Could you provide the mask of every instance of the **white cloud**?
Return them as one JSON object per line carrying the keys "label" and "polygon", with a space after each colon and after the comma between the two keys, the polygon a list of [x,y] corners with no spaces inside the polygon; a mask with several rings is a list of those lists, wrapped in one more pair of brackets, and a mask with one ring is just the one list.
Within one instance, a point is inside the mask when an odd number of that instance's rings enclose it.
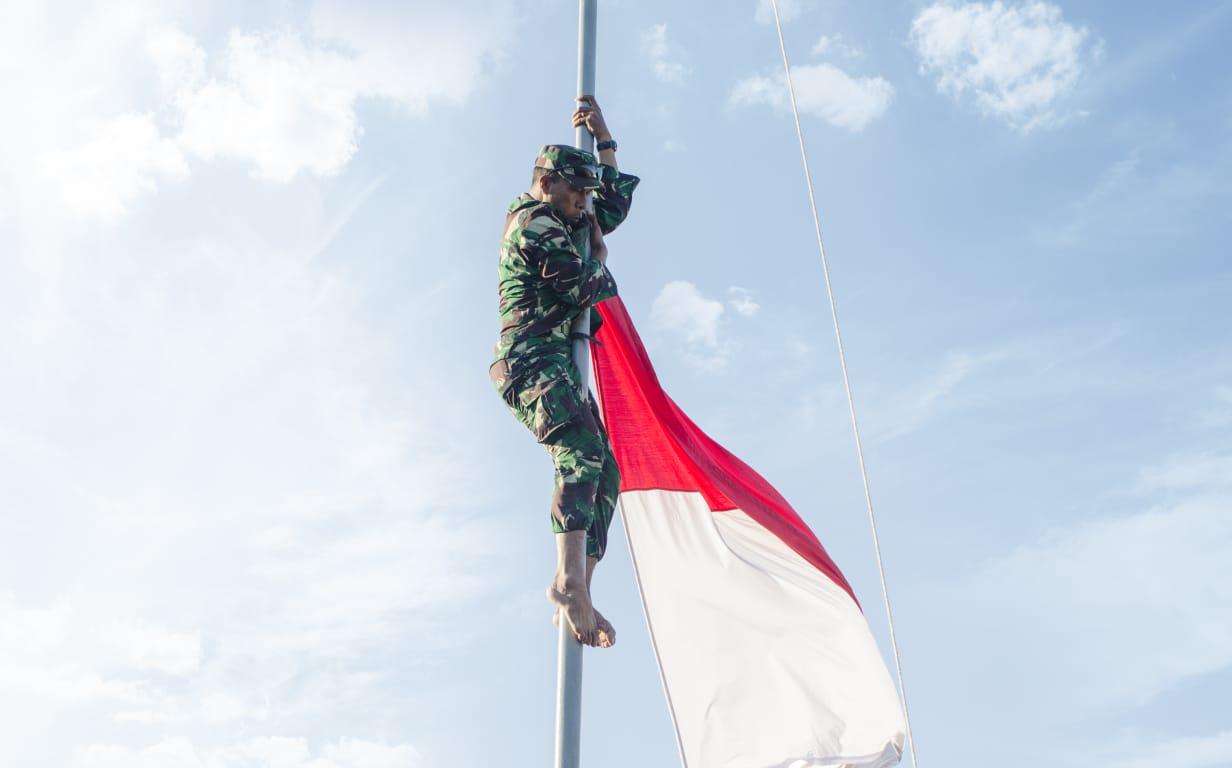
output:
{"label": "white cloud", "polygon": [[721,302],[704,297],[695,285],[686,281],[671,281],[664,286],[653,302],[651,313],[651,323],[655,329],[666,334],[684,347],[691,363],[703,369],[716,371],[726,367],[728,343],[720,336],[720,321],[725,309]]}
{"label": "white cloud", "polygon": [[692,70],[680,60],[676,48],[667,41],[667,24],[657,24],[644,31],[641,35],[641,46],[643,54],[648,58],[657,78],[662,81],[674,84],[683,84]]}
{"label": "white cloud", "polygon": [[184,738],[168,738],[144,748],[99,744],[88,746],[77,753],[73,768],[419,768],[423,764],[418,752],[408,745],[393,745],[358,739],[344,739],[329,743],[315,756],[306,739],[287,737],[260,737],[219,747],[200,748]]}
{"label": "white cloud", "polygon": [[[161,182],[189,175],[188,159],[236,159],[250,166],[257,179],[283,183],[305,173],[327,176],[338,173],[356,153],[363,132],[356,111],[360,99],[385,99],[411,115],[425,115],[435,104],[463,105],[481,84],[490,67],[501,58],[517,27],[509,0],[477,0],[440,6],[420,4],[357,4],[319,0],[312,5],[307,25],[290,25],[268,32],[233,30],[222,50],[210,55],[188,34],[136,12],[122,14],[125,24],[108,23],[123,30],[124,57],[143,54],[159,80],[159,98],[136,110],[99,116],[83,114],[82,104],[58,105],[59,112],[44,117],[57,130],[31,133],[23,151],[36,158],[36,172],[50,182],[61,204],[80,215],[114,222],[140,197],[157,190]],[[91,93],[100,88],[82,85],[94,72],[45,73],[45,88],[58,96],[56,78],[65,80],[64,93]],[[29,188],[26,168],[16,168],[17,183]],[[664,74],[674,76],[679,66],[663,60]],[[95,51],[100,62],[116,53]],[[136,33],[143,37],[137,46],[130,45]]]}
{"label": "white cloud", "polygon": [[731,308],[741,315],[747,317],[753,317],[760,310],[760,305],[755,302],[752,297],[752,293],[747,289],[737,286],[733,286],[728,289],[729,298],[728,304]]}
{"label": "white cloud", "polygon": [[1188,492],[1197,489],[1232,491],[1232,456],[1212,453],[1174,456],[1160,464],[1144,469],[1139,476],[1136,488],[1139,493],[1148,493],[1161,491],[1174,492]]}
{"label": "white cloud", "polygon": [[98,669],[115,660],[114,649],[100,649],[91,635],[89,644],[84,644],[78,612],[70,604],[60,603],[48,607],[30,608],[19,605],[12,595],[0,596],[0,702],[3,702],[3,691],[18,691],[28,708],[41,699],[63,704],[79,703],[98,699],[137,705],[152,703],[152,695],[148,688],[137,683],[109,676]]}
{"label": "white cloud", "polygon": [[202,654],[201,639],[198,633],[174,632],[158,627],[140,623],[113,621],[100,628],[100,639],[109,644],[121,654],[125,662],[133,667],[164,672],[171,675],[189,675],[199,668]]}
{"label": "white cloud", "polygon": [[[792,75],[798,106],[801,113],[818,117],[837,127],[859,132],[888,109],[894,90],[890,83],[880,77],[853,77],[837,67],[827,63],[812,65],[797,65],[792,68]],[[728,100],[734,106],[767,104],[781,111],[790,111],[789,93],[781,73],[769,76],[751,76],[737,82]]]}
{"label": "white cloud", "polygon": [[181,738],[170,738],[143,749],[134,749],[120,746],[104,745],[92,745],[82,749],[77,755],[72,768],[208,768],[200,758],[191,742]]}
{"label": "white cloud", "polygon": [[415,768],[421,765],[418,753],[408,745],[391,745],[356,739],[345,739],[326,745],[318,757],[313,757],[306,738],[268,737],[253,739],[233,746],[207,751],[206,762],[208,768],[338,768]]}
{"label": "white cloud", "polygon": [[872,442],[883,442],[895,439],[911,432],[953,405],[953,396],[967,381],[990,365],[1006,358],[1009,354],[1006,349],[983,352],[973,352],[965,350],[953,350],[948,353],[938,369],[910,387],[891,396],[884,408],[871,412],[869,420],[869,430]]}
{"label": "white cloud", "polygon": [[204,83],[200,88],[181,91],[176,99],[183,125],[177,140],[186,150],[208,161],[223,156],[251,162],[257,179],[286,182],[303,170],[326,176],[339,171],[356,151],[359,128],[355,112],[356,86],[352,61],[334,52],[306,45],[297,34],[284,32],[264,37],[232,32],[220,66],[223,74]]}
{"label": "white cloud", "polygon": [[835,54],[847,58],[860,58],[863,54],[861,49],[848,43],[841,34],[831,35],[822,34],[814,45],[811,52],[815,55]]}
{"label": "white cloud", "polygon": [[1232,731],[1224,731],[1211,736],[1178,738],[1155,744],[1146,749],[1141,755],[1112,763],[1108,768],[1155,768],[1164,764],[1171,768],[1221,768],[1228,765],[1229,756],[1232,752]]}
{"label": "white cloud", "polygon": [[309,23],[315,39],[341,44],[354,53],[355,88],[358,93],[392,101],[414,114],[425,115],[434,104],[462,105],[479,89],[491,68],[500,62],[517,39],[518,21],[513,0],[460,0],[448,3],[356,3],[343,0],[316,0],[312,6]]}
{"label": "white cloud", "polygon": [[[812,0],[776,0],[780,19],[784,24],[793,20],[812,8],[813,4]],[[774,10],[771,0],[758,0],[755,12],[755,19],[758,24],[774,24]]]}
{"label": "white cloud", "polygon": [[1205,410],[1200,416],[1201,425],[1208,428],[1217,428],[1232,425],[1232,386],[1216,386],[1212,392],[1213,406]]}
{"label": "white cloud", "polygon": [[41,159],[42,172],[54,182],[65,205],[78,214],[113,220],[123,214],[131,203],[142,194],[157,189],[159,179],[181,179],[188,175],[188,168],[181,150],[176,142],[163,138],[151,114],[127,114],[109,120],[100,126],[92,139],[72,149],[50,152]]}
{"label": "white cloud", "polygon": [[221,723],[242,720],[248,718],[265,719],[267,713],[264,709],[252,707],[240,696],[225,690],[218,690],[203,695],[200,700],[200,718],[207,723]]}
{"label": "white cloud", "polygon": [[1088,29],[1075,27],[1064,21],[1060,7],[1040,0],[1008,5],[999,0],[991,3],[934,3],[919,13],[912,23],[911,40],[919,56],[921,72],[935,74],[939,91],[958,97],[970,94],[980,109],[1023,131],[1060,122],[1063,118],[1057,103],[1074,88],[1088,62],[1099,54]]}
{"label": "white cloud", "polygon": [[192,37],[175,28],[163,27],[154,30],[147,36],[145,50],[153,63],[165,96],[173,98],[182,91],[199,88],[206,80],[207,55]]}
{"label": "white cloud", "polygon": [[[1232,457],[1198,456],[1191,471],[1180,470],[1178,459],[1143,471],[1143,477],[1181,478],[1151,487],[1177,489],[1162,502],[1140,511],[1094,519],[1055,531],[1041,541],[1019,549],[936,589],[935,620],[945,627],[955,655],[965,663],[948,671],[955,696],[968,701],[986,700],[989,685],[1018,692],[1002,702],[998,717],[1016,723],[1029,713],[1032,727],[1043,732],[1115,708],[1140,705],[1184,680],[1232,666],[1232,613],[1218,607],[1232,604],[1232,582],[1225,578],[1226,563],[1232,562],[1232,493],[1213,467],[1227,466]],[[1013,665],[1003,663],[1008,648],[1016,649]],[[995,684],[986,676],[995,669]]]}
{"label": "white cloud", "polygon": [[672,281],[666,284],[655,299],[652,308],[651,320],[658,328],[668,331],[690,344],[696,344],[715,349],[720,345],[719,324],[724,308],[720,302],[705,298],[694,284],[685,281]]}
{"label": "white cloud", "polygon": [[186,149],[203,158],[234,157],[251,162],[259,179],[285,182],[304,171],[322,175],[336,174],[356,152],[361,131],[355,109],[359,98],[378,98],[393,102],[412,114],[424,116],[435,102],[462,105],[478,87],[489,65],[500,58],[515,29],[511,3],[501,0],[442,5],[359,4],[317,0],[310,12],[311,38],[286,30],[266,35],[232,33],[213,79],[201,82],[201,54],[192,42],[165,33],[150,45],[162,80],[178,80],[175,102],[181,113],[182,129],[178,140]]}
{"label": "white cloud", "polygon": [[[326,199],[313,185],[298,185],[271,196],[226,179],[219,185],[237,198],[206,205],[198,195],[160,211],[160,223],[116,228],[119,246],[104,250],[70,227],[33,226],[3,244],[42,269],[6,270],[0,321],[13,332],[0,336],[8,373],[0,381],[0,479],[16,515],[1,515],[0,574],[0,708],[11,720],[0,732],[0,751],[19,764],[69,765],[56,754],[79,747],[84,734],[114,742],[188,723],[236,725],[249,733],[262,722],[289,723],[326,739],[347,735],[374,711],[403,708],[420,695],[388,682],[409,667],[434,663],[470,626],[441,618],[502,587],[492,578],[510,563],[495,543],[504,524],[480,515],[489,502],[474,481],[471,437],[486,431],[453,388],[465,373],[420,375],[421,363],[393,350],[411,340],[452,367],[441,336],[415,334],[446,310],[448,269],[411,261],[422,280],[395,324],[371,324],[368,285],[325,253],[380,180],[335,188]],[[439,435],[474,420],[467,434],[443,442]]]}
{"label": "white cloud", "polygon": [[[1170,144],[1172,139],[1158,139],[1144,147],[1134,146],[1100,170],[1088,187],[1077,191],[1073,200],[1058,219],[1041,227],[1037,234],[1045,247],[1093,247],[1122,249],[1140,246],[1144,237],[1166,240],[1187,236],[1210,219],[1204,205],[1222,203],[1232,197],[1232,155],[1226,151],[1201,152],[1191,157],[1177,157],[1172,150],[1160,146],[1160,142]],[[1138,132],[1143,135],[1166,135],[1168,128],[1156,126]],[[1137,221],[1135,228],[1125,228],[1124,221]]]}

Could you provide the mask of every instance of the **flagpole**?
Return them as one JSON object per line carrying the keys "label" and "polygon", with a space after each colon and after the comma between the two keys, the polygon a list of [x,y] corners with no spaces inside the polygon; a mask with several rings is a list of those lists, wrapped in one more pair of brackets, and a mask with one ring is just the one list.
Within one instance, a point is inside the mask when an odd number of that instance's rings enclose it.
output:
{"label": "flagpole", "polygon": [[[567,619],[562,615],[559,622],[558,647],[558,684],[556,706],[555,768],[580,768],[581,707],[583,646],[574,636]],[[597,24],[597,0],[579,0],[577,95],[595,95],[595,43]],[[572,329],[574,334],[572,353],[575,364],[580,374],[580,386],[584,396],[589,396],[590,370],[589,337],[590,327],[590,312],[583,310],[575,320]],[[576,128],[575,144],[578,148],[593,152],[594,139],[584,124]],[[589,237],[581,247],[584,259],[589,259]]]}

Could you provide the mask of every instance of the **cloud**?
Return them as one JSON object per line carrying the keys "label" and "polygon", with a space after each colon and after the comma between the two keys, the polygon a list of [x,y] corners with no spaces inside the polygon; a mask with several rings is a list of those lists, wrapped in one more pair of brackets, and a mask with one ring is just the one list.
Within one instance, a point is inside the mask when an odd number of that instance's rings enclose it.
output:
{"label": "cloud", "polygon": [[175,99],[183,125],[176,140],[190,153],[203,159],[236,158],[252,164],[255,178],[283,183],[303,171],[329,176],[342,168],[356,151],[359,128],[355,112],[357,89],[353,61],[337,53],[305,44],[296,33],[283,32],[262,36],[232,32],[220,64],[221,74],[196,88],[186,87],[178,92]]}
{"label": "cloud", "polygon": [[126,663],[134,668],[152,670],[180,676],[191,674],[199,668],[202,655],[201,639],[198,632],[175,632],[146,624],[118,621],[114,621],[102,626],[99,637],[119,652]]}
{"label": "cloud", "polygon": [[653,302],[650,319],[653,327],[671,338],[685,349],[688,360],[697,367],[714,372],[726,367],[729,344],[720,335],[720,321],[725,309],[721,302],[704,297],[695,285],[686,281],[671,281],[664,286]]}
{"label": "cloud", "polygon": [[1200,416],[1200,424],[1207,428],[1217,428],[1232,425],[1232,386],[1216,386],[1212,392],[1213,406],[1205,410]]}
{"label": "cloud", "polygon": [[157,188],[160,180],[178,180],[188,176],[188,168],[181,148],[177,143],[162,136],[151,114],[125,114],[102,123],[91,140],[75,148],[50,152],[41,157],[41,170],[55,185],[64,204],[75,213],[108,221],[118,219],[138,197]]}
{"label": "cloud", "polygon": [[719,321],[725,309],[720,302],[705,298],[694,284],[685,281],[673,281],[666,284],[655,299],[652,308],[651,320],[658,328],[671,332],[687,343],[700,345],[714,349],[719,346]]}
{"label": "cloud", "polygon": [[1098,46],[1087,28],[1077,28],[1064,21],[1060,7],[1040,0],[1011,5],[998,1],[990,3],[933,3],[918,14],[912,23],[910,38],[920,60],[920,71],[935,75],[938,90],[957,98],[970,95],[981,110],[1024,132],[1061,122],[1066,116],[1059,111],[1058,102],[1074,88],[1088,63],[1098,56]]}
{"label": "cloud", "polygon": [[[786,23],[793,20],[812,8],[813,4],[812,0],[777,0],[777,5],[781,22]],[[758,0],[755,12],[755,22],[762,24],[774,24],[774,10],[771,0]]]}
{"label": "cloud", "polygon": [[995,350],[984,352],[973,352],[965,350],[953,350],[947,353],[939,369],[904,391],[895,394],[885,409],[873,411],[869,419],[869,430],[873,443],[893,440],[914,431],[931,419],[953,405],[953,395],[964,383],[989,366],[1008,357],[1008,350]]}
{"label": "cloud", "polygon": [[[880,77],[853,77],[837,67],[827,63],[812,65],[798,65],[791,68],[798,106],[802,114],[818,117],[837,127],[859,132],[888,109],[894,90],[890,83]],[[751,76],[737,82],[728,101],[733,106],[745,106],[767,104],[780,111],[790,111],[789,96],[785,81],[780,73],[769,76]]]}
{"label": "cloud", "polygon": [[728,289],[729,298],[728,305],[739,314],[746,317],[753,317],[760,310],[760,305],[753,301],[751,291],[737,286],[733,286]]}
{"label": "cloud", "polygon": [[142,749],[134,749],[120,746],[104,745],[92,745],[81,750],[76,757],[72,768],[207,768],[190,741],[180,738],[171,738]]}
{"label": "cloud", "polygon": [[215,748],[199,748],[189,740],[181,738],[168,738],[144,748],[99,744],[88,746],[78,751],[72,768],[420,768],[423,764],[417,751],[408,745],[393,745],[358,739],[343,739],[326,744],[316,756],[305,738],[279,737],[260,737]]}
{"label": "cloud", "polygon": [[1211,736],[1178,738],[1158,743],[1146,749],[1144,754],[1112,763],[1108,768],[1154,768],[1161,765],[1166,765],[1170,768],[1219,768],[1227,765],[1229,755],[1232,751],[1232,731],[1225,731]]}
{"label": "cloud", "polygon": [[145,42],[145,50],[154,67],[165,97],[173,98],[182,91],[198,88],[205,82],[207,71],[207,55],[192,37],[173,27],[161,27],[150,31]]}
{"label": "cloud", "polygon": [[667,24],[657,24],[644,31],[641,35],[641,46],[643,54],[648,58],[657,78],[664,82],[675,84],[683,84],[691,72],[690,68],[679,59],[674,47],[667,42]]}
{"label": "cloud", "polygon": [[[159,79],[159,98],[142,109],[83,121],[80,114],[58,115],[58,123],[85,127],[86,136],[75,135],[68,143],[40,135],[34,145],[40,174],[51,182],[63,205],[80,215],[112,222],[125,213],[137,198],[157,190],[161,182],[186,178],[190,160],[235,159],[251,167],[255,179],[284,183],[304,173],[330,177],[344,168],[356,152],[363,133],[356,110],[361,99],[383,99],[410,115],[423,116],[436,104],[463,105],[477,89],[488,70],[502,58],[516,27],[511,1],[481,0],[437,6],[418,4],[357,4],[318,0],[312,5],[306,24],[264,32],[232,30],[222,50],[209,56],[195,39],[172,26],[151,23],[138,50]],[[83,90],[78,77],[65,77],[75,90]],[[664,61],[664,72],[671,76],[677,65]]]}
{"label": "cloud", "polygon": [[181,144],[201,158],[232,157],[252,162],[257,178],[284,182],[305,171],[320,175],[336,174],[355,153],[362,130],[355,112],[359,98],[387,99],[412,115],[426,115],[434,103],[464,104],[478,88],[487,69],[502,57],[516,27],[510,1],[477,0],[440,6],[417,4],[357,4],[319,0],[312,5],[308,25],[310,36],[286,30],[264,35],[232,33],[213,79],[201,84],[199,52],[186,42],[151,44],[163,80],[169,71],[179,74],[183,87],[177,88],[175,102],[182,114]]}
{"label": "cloud", "polygon": [[831,35],[822,34],[814,45],[811,51],[813,55],[833,54],[847,58],[860,58],[863,54],[863,50],[846,42],[841,34]]}
{"label": "cloud", "polygon": [[[1173,149],[1157,144],[1153,147],[1133,147],[1101,169],[1086,189],[1079,190],[1057,220],[1042,226],[1037,235],[1048,247],[1087,248],[1096,245],[1100,248],[1124,248],[1141,246],[1146,238],[1171,242],[1179,236],[1187,236],[1211,218],[1209,211],[1221,210],[1232,196],[1232,155],[1225,151],[1178,155]],[[1124,221],[1136,221],[1135,228],[1125,228]],[[1138,133],[1145,135],[1153,132],[1146,130]]]}
{"label": "cloud", "polygon": [[[986,701],[992,689],[1017,691],[994,716],[1042,732],[1097,718],[1111,709],[1140,706],[1184,680],[1226,669],[1232,664],[1232,613],[1214,608],[1232,604],[1232,584],[1223,574],[1232,558],[1232,491],[1219,472],[1232,462],[1232,455],[1170,458],[1162,467],[1145,467],[1140,476],[1162,480],[1136,484],[1137,490],[1165,491],[1161,500],[1124,514],[1099,517],[1056,530],[1039,541],[990,560],[978,569],[937,587],[928,598],[937,626],[943,626],[954,656],[964,662],[943,672],[957,701]],[[1006,649],[1014,649],[1014,664],[1005,664]]]}
{"label": "cloud", "polygon": [[[409,251],[418,282],[390,308],[353,259],[329,259],[334,239],[351,234],[347,221],[372,194],[378,180],[334,187],[326,197],[310,184],[265,197],[251,186],[222,182],[230,198],[204,205],[199,194],[162,208],[159,223],[116,227],[117,246],[99,251],[90,233],[42,223],[3,233],[5,250],[21,255],[5,275],[0,321],[13,331],[0,338],[8,372],[0,383],[0,403],[5,403],[0,434],[0,479],[15,515],[2,515],[0,590],[0,708],[11,720],[0,732],[0,751],[18,764],[67,765],[82,736],[123,743],[195,724],[226,724],[254,734],[268,721],[328,740],[365,732],[366,723],[414,706],[422,694],[391,679],[439,662],[442,650],[467,641],[471,626],[450,617],[498,591],[511,563],[497,544],[506,523],[482,515],[492,501],[474,479],[475,466],[495,467],[473,440],[486,430],[455,388],[469,379],[448,353],[456,338],[419,332],[447,310],[449,269],[419,261],[417,243]],[[173,765],[175,745],[127,764]],[[440,361],[424,376],[421,360],[397,351],[411,344]],[[428,232],[414,211],[407,223]]]}
{"label": "cloud", "polygon": [[513,0],[460,0],[446,4],[426,3],[355,3],[342,0],[315,0],[308,20],[315,39],[341,44],[354,53],[355,88],[359,94],[390,100],[415,115],[425,115],[434,104],[443,103],[459,106],[466,103],[481,86],[489,72],[500,63],[517,40],[518,21]]}
{"label": "cloud", "polygon": [[100,668],[114,666],[122,657],[114,646],[100,646],[92,632],[86,645],[79,626],[79,612],[63,601],[47,607],[29,608],[19,605],[12,594],[0,596],[0,690],[20,692],[27,708],[40,699],[65,704],[102,700],[133,705],[150,705],[155,699],[147,686],[101,672]]}
{"label": "cloud", "polygon": [[1111,207],[1116,208],[1118,219],[1125,214],[1119,199],[1124,196],[1128,185],[1140,186],[1145,183],[1140,174],[1141,153],[1136,147],[1125,157],[1113,162],[1101,172],[1090,190],[1069,205],[1070,221],[1050,231],[1042,233],[1044,237],[1059,244],[1072,247],[1078,244],[1087,230],[1097,226],[1104,217],[1104,208]]}
{"label": "cloud", "polygon": [[1167,492],[1188,492],[1198,489],[1227,491],[1232,492],[1232,456],[1212,453],[1182,455],[1171,458],[1160,464],[1144,469],[1140,474],[1135,488],[1138,493]]}

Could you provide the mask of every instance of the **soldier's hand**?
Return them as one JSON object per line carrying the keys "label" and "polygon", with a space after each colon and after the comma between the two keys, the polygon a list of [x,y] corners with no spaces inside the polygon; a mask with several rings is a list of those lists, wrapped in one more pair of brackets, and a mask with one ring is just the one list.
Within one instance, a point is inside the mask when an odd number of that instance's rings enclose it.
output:
{"label": "soldier's hand", "polygon": [[588,211],[587,214],[590,225],[590,246],[591,256],[602,263],[606,263],[607,253],[607,248],[596,216],[593,211]]}
{"label": "soldier's hand", "polygon": [[611,134],[606,124],[601,110],[594,97],[590,95],[578,97],[579,101],[584,102],[586,106],[579,106],[572,116],[572,124],[575,128],[584,124],[589,132],[593,135],[596,141],[603,141],[611,139]]}

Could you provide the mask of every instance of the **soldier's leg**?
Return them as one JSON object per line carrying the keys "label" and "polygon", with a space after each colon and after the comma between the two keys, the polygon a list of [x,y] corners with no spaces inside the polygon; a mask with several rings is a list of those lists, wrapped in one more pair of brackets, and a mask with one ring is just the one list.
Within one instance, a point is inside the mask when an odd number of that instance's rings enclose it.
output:
{"label": "soldier's leg", "polygon": [[[574,423],[555,432],[545,445],[552,455],[556,469],[556,488],[552,505],[552,524],[558,544],[558,565],[548,596],[566,615],[581,642],[591,645],[609,646],[611,633],[599,633],[598,616],[590,597],[587,558],[589,531],[595,507],[595,495],[599,485],[601,462],[596,460],[594,449],[594,433],[581,423]],[[559,618],[554,614],[554,623]]]}
{"label": "soldier's leg", "polygon": [[551,509],[552,526],[558,543],[558,565],[548,596],[565,614],[580,641],[591,645],[611,643],[602,641],[597,630],[596,615],[591,602],[586,574],[587,535],[595,509],[595,498],[602,472],[602,444],[598,439],[592,413],[569,375],[547,383],[536,403],[536,435],[552,456],[555,469],[555,489]]}
{"label": "soldier's leg", "polygon": [[595,501],[603,471],[605,441],[597,438],[598,424],[591,406],[581,398],[574,366],[553,363],[531,373],[515,383],[508,377],[506,367],[494,366],[492,380],[513,413],[551,454],[555,468],[555,489],[551,510],[552,528],[556,534],[558,554],[556,575],[548,589],[548,597],[566,616],[579,640],[592,645],[601,641],[596,631],[595,614],[589,595],[589,570],[587,566],[588,532],[595,510]]}
{"label": "soldier's leg", "polygon": [[[595,511],[590,523],[587,536],[587,584],[589,590],[595,568],[606,552],[609,528],[614,514],[620,487],[620,474],[608,436],[599,415],[597,406],[592,399],[591,405],[592,417],[602,444],[602,461],[595,501]],[[615,644],[616,634],[613,625],[595,608],[598,643],[601,647],[610,647]]]}
{"label": "soldier's leg", "polygon": [[599,476],[597,480],[593,514],[588,528],[587,545],[587,556],[600,561],[606,552],[608,531],[613,517],[620,486],[620,474],[606,430],[602,424],[596,405],[592,399],[590,404],[591,418],[589,423],[595,426],[598,441],[597,450],[599,457]]}
{"label": "soldier's leg", "polygon": [[[603,554],[619,482],[614,460],[604,432],[592,405],[586,408],[586,418],[577,421],[553,436],[548,444],[558,468],[557,477],[558,492],[553,507],[553,525],[562,531],[570,521],[587,518],[585,581],[588,595],[594,567]],[[596,645],[609,648],[615,641],[614,628],[591,603],[596,625]]]}
{"label": "soldier's leg", "polygon": [[587,420],[573,423],[555,432],[545,444],[555,464],[555,489],[551,510],[553,532],[587,531],[587,554],[594,556],[594,546],[590,535],[598,508],[597,501],[603,477],[605,443],[593,427],[593,422]]}

